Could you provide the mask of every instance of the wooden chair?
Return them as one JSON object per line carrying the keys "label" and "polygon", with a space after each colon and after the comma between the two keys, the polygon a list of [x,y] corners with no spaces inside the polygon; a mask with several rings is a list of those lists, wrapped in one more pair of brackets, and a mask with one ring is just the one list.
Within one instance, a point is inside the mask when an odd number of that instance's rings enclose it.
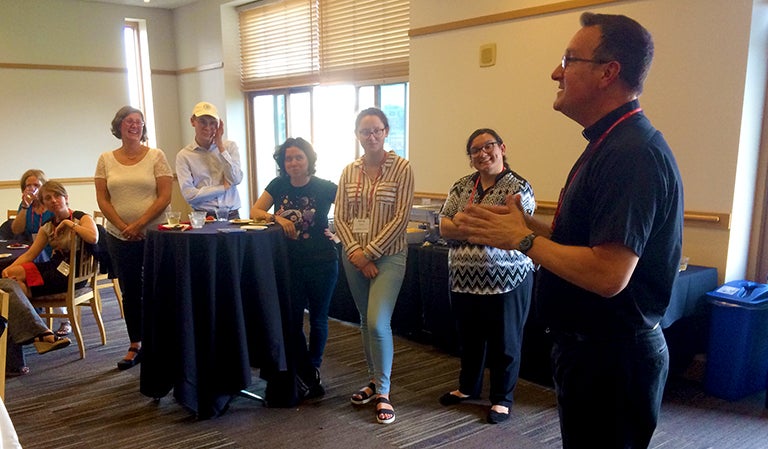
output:
{"label": "wooden chair", "polygon": [[[112,287],[118,303],[121,318],[124,318],[124,314],[122,292],[120,287],[118,278],[117,277],[110,279],[107,274],[98,274],[96,279],[97,283],[97,287],[99,290]],[[102,212],[96,209],[93,214],[93,218],[97,225],[106,226],[106,218]]]}
{"label": "wooden chair", "polygon": [[[98,288],[94,288],[99,269],[99,265],[87,244],[79,237],[74,234],[70,248],[68,286],[67,291],[63,293],[31,297],[30,301],[32,305],[44,309],[39,315],[48,321],[48,326],[51,327],[53,323],[53,318],[67,318],[71,324],[75,338],[79,346],[81,360],[85,355],[85,348],[81,328],[81,307],[89,307],[94,315],[101,337],[102,345],[106,345],[106,333],[101,314]],[[54,312],[59,307],[66,307],[66,312]],[[84,287],[76,288],[76,284],[86,282]]]}
{"label": "wooden chair", "polygon": [[[4,403],[5,399],[5,374],[8,333],[7,324],[6,322],[6,328],[0,337],[0,398]],[[0,315],[3,317],[8,318],[9,308],[9,294],[1,289],[0,292]]]}
{"label": "wooden chair", "polygon": [[15,209],[7,209],[7,220],[10,220],[15,219],[16,216],[18,211]]}

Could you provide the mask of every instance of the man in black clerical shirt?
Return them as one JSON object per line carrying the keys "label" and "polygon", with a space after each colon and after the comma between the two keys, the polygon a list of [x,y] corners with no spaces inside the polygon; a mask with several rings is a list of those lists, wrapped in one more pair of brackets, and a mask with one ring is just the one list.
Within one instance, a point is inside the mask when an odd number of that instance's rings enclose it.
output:
{"label": "man in black clerical shirt", "polygon": [[677,273],[682,244],[683,192],[677,164],[665,140],[644,115],[638,101],[654,53],[651,35],[637,22],[624,16],[584,13],[581,18],[582,28],[573,36],[560,63],[550,75],[559,87],[553,107],[584,127],[584,136],[590,141],[567,177],[552,225],[545,224],[523,213],[519,197],[508,197],[507,207],[472,207],[453,220],[471,235],[470,242],[523,251],[541,266],[535,300],[541,317],[551,330],[554,342],[552,360],[564,448],[608,447],[613,448],[647,448],[656,426],[669,366],[669,355],[659,323],[669,302],[672,285]]}

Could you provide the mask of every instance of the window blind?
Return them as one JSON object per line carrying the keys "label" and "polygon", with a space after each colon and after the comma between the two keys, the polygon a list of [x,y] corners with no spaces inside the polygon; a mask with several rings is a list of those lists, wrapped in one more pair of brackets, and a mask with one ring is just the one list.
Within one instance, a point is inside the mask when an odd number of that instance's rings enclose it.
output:
{"label": "window blind", "polygon": [[310,85],[318,82],[319,55],[318,46],[318,12],[316,0],[286,0],[243,11],[239,14],[241,61],[241,82],[243,90],[247,91],[287,87],[297,85]]}
{"label": "window blind", "polygon": [[329,83],[383,82],[387,80],[407,78],[408,72],[409,42],[409,0],[285,0],[245,10],[239,13],[241,56],[241,84],[244,91],[251,91]]}

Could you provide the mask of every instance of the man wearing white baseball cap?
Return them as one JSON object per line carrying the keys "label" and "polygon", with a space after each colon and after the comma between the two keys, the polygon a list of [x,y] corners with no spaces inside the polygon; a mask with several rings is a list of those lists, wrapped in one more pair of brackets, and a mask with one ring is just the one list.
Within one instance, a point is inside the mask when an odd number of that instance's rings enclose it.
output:
{"label": "man wearing white baseball cap", "polygon": [[182,195],[194,210],[204,211],[210,216],[215,217],[217,211],[227,215],[229,219],[238,218],[241,204],[237,188],[243,177],[238,147],[234,141],[223,140],[224,125],[215,106],[207,102],[199,102],[194,107],[190,122],[195,131],[195,141],[185,147],[177,154],[175,167]]}

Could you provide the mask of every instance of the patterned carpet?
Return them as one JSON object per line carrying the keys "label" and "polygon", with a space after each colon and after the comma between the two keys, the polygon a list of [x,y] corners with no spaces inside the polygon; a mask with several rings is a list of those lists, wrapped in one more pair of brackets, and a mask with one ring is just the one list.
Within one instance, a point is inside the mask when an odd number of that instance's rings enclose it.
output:
{"label": "patterned carpet", "polygon": [[[349,404],[349,395],[366,383],[358,328],[333,319],[322,373],[327,395],[290,409],[266,408],[261,403],[243,398],[234,398],[225,416],[200,422],[169,395],[157,402],[138,393],[139,367],[120,373],[114,365],[128,349],[126,331],[113,296],[104,296],[108,344],[101,347],[92,317],[84,311],[86,359],[80,361],[76,345],[41,356],[30,346],[26,348],[31,374],[7,380],[6,404],[23,446],[28,449],[43,448],[292,448],[297,447],[330,448],[561,448],[554,394],[550,389],[522,380],[517,386],[511,420],[495,426],[484,423],[489,406],[487,399],[466,402],[454,407],[441,407],[436,398],[457,386],[459,359],[429,346],[397,337],[392,394],[398,421],[388,426],[376,424],[372,404],[356,407]],[[768,412],[763,408],[764,392],[737,402],[722,401],[703,394],[696,365],[684,377],[669,381],[661,422],[651,445],[655,448],[768,448]],[[263,393],[264,385],[254,372],[254,392]]]}

